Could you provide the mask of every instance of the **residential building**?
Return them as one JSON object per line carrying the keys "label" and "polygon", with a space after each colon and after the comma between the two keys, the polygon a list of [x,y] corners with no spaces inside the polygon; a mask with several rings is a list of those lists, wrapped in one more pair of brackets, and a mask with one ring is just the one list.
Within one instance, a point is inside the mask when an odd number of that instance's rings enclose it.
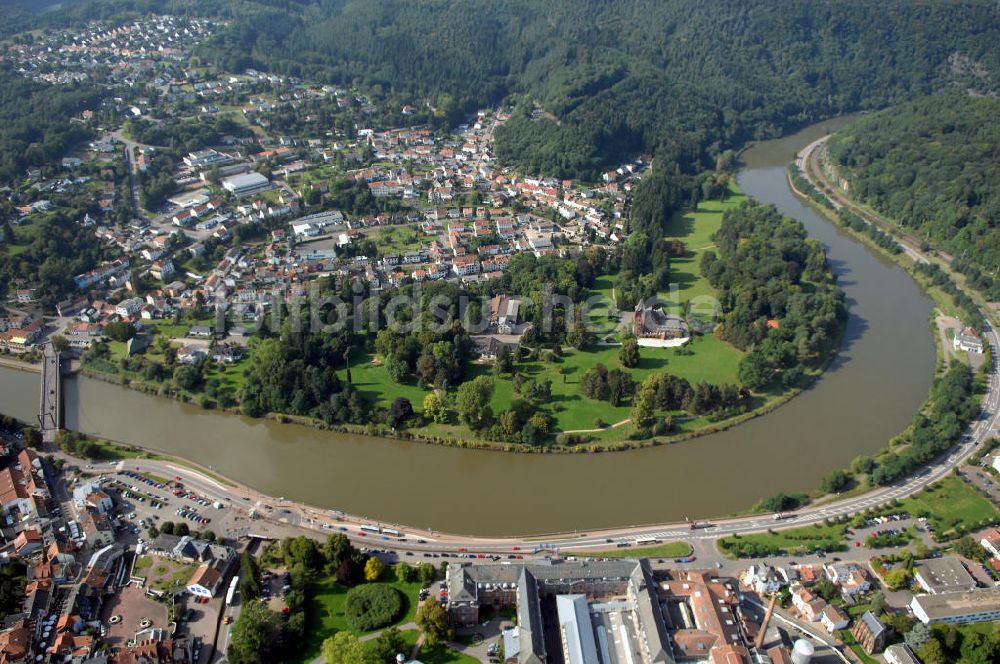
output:
{"label": "residential building", "polygon": [[36,319],[23,326],[10,328],[0,332],[0,348],[13,352],[21,353],[26,351],[37,342],[42,335],[44,327],[44,322],[40,319]]}
{"label": "residential building", "polygon": [[853,636],[869,655],[880,653],[885,648],[885,644],[888,634],[888,629],[872,612],[866,611],[860,619],[856,620],[851,630]]}
{"label": "residential building", "polygon": [[19,304],[28,304],[34,302],[36,298],[36,289],[32,288],[28,288],[24,289],[17,289],[16,294],[16,299]]}
{"label": "residential building", "polygon": [[35,528],[29,528],[18,533],[13,542],[14,550],[18,557],[25,558],[41,550],[44,543],[41,533]]}
{"label": "residential building", "polygon": [[74,281],[78,289],[83,290],[108,278],[126,270],[130,267],[130,262],[128,258],[123,258],[106,263],[88,272],[75,276]]}
{"label": "residential building", "polygon": [[811,622],[819,620],[820,614],[826,606],[825,600],[819,597],[806,588],[800,588],[791,595],[793,604],[803,618]]}
{"label": "residential building", "polygon": [[104,492],[98,483],[94,482],[85,482],[73,488],[73,497],[74,503],[78,508],[83,509],[89,506],[96,510],[100,513],[105,514],[112,509],[113,505],[111,498]]}
{"label": "residential building", "polygon": [[0,632],[0,661],[16,664],[31,661],[34,630],[29,624],[27,617],[21,617],[11,624],[9,628]]}
{"label": "residential building", "polygon": [[835,605],[829,604],[822,610],[820,617],[820,621],[828,632],[832,633],[845,628],[850,624],[850,618],[845,612]]}
{"label": "residential building", "polygon": [[740,579],[743,584],[758,594],[771,594],[779,591],[784,584],[784,580],[775,568],[766,564],[760,564],[758,565],[751,565]]}
{"label": "residential building", "polygon": [[123,318],[128,318],[138,313],[144,305],[142,298],[134,297],[122,301],[115,306],[115,313]]}
{"label": "residential building", "polygon": [[496,331],[501,334],[512,334],[520,322],[520,315],[521,299],[516,297],[512,297],[505,295],[496,295],[490,301],[490,325],[495,327]]}
{"label": "residential building", "polygon": [[87,509],[80,514],[79,521],[83,536],[88,546],[94,548],[105,547],[114,544],[115,540],[114,530],[107,516],[95,510]]}
{"label": "residential building", "polygon": [[953,340],[953,346],[955,350],[964,351],[976,354],[983,354],[984,350],[983,340],[977,331],[970,327],[967,327],[956,333]]}
{"label": "residential building", "polygon": [[150,268],[150,275],[158,280],[165,281],[171,278],[176,274],[176,270],[172,260],[168,259],[154,261]]}
{"label": "residential building", "polygon": [[49,494],[41,468],[41,463],[34,451],[29,449],[24,449],[19,454],[16,462],[0,471],[0,506],[4,515],[12,521],[21,521],[37,516]]}
{"label": "residential building", "polygon": [[223,579],[223,573],[212,564],[206,563],[198,567],[189,581],[187,585],[187,589],[192,595],[211,598],[215,596]]}
{"label": "residential building", "polygon": [[[983,534],[980,543],[994,558],[1000,558],[1000,530],[993,528]],[[994,464],[998,463],[995,459]]]}

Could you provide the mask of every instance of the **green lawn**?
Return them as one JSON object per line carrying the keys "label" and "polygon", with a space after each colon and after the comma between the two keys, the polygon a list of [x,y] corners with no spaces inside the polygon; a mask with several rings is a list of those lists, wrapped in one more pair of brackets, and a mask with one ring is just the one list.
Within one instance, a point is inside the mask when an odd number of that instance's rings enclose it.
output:
{"label": "green lawn", "polygon": [[380,229],[368,235],[368,238],[374,241],[381,254],[390,253],[401,253],[420,249],[424,243],[424,237],[421,231],[416,227],[391,227]]}
{"label": "green lawn", "polygon": [[[589,351],[568,351],[554,362],[535,361],[518,363],[519,371],[527,378],[552,380],[553,401],[543,407],[555,417],[555,431],[596,428],[596,422],[599,418],[607,424],[614,424],[630,417],[631,403],[614,408],[609,402],[590,400],[580,393],[581,377],[598,362],[610,368],[622,368],[618,358],[619,346],[595,348]],[[737,369],[742,353],[711,335],[695,337],[688,347],[695,352],[690,355],[676,355],[672,349],[640,348],[640,365],[630,371],[638,384],[651,374],[665,371],[686,378],[692,382],[737,383]],[[351,360],[351,375],[354,386],[378,407],[388,408],[396,397],[407,397],[416,411],[420,411],[424,397],[429,393],[414,382],[399,385],[390,379],[384,365],[374,356],[357,354]],[[494,392],[490,405],[496,414],[509,409],[515,397],[511,376],[494,376]],[[470,364],[467,379],[482,375],[493,375],[493,366],[486,364]],[[689,431],[708,423],[703,417],[679,423],[682,431]],[[604,433],[609,439],[620,440],[628,434],[624,428]],[[346,368],[337,372],[341,379],[346,379]],[[236,372],[231,366],[226,375]],[[433,427],[424,427],[428,433]]]}
{"label": "green lawn", "polygon": [[850,631],[845,629],[838,632],[841,639],[845,644],[851,648],[862,664],[881,664],[879,661],[867,655],[862,647],[853,636]]}
{"label": "green lawn", "polygon": [[[417,659],[425,664],[478,664],[479,660],[456,651],[445,644],[440,643],[434,646],[424,646],[419,652]],[[415,630],[408,630],[400,633],[411,652],[419,636],[419,632]],[[410,652],[402,653],[409,656]]]}
{"label": "green lawn", "polygon": [[586,552],[581,552],[581,555],[595,557],[647,558],[674,558],[685,557],[691,554],[693,548],[687,542],[675,541],[652,546],[642,547],[632,547],[602,551]]}
{"label": "green lawn", "polygon": [[[602,363],[609,369],[622,368],[618,358],[619,346],[597,348],[587,351],[567,351],[558,361],[550,363],[540,361],[519,363],[518,367],[523,376],[536,379],[549,378],[553,383],[552,389],[553,401],[545,407],[554,415],[558,431],[595,428],[595,421],[599,418],[609,425],[629,418],[631,403],[614,408],[609,402],[592,400],[581,395],[580,386],[583,375],[597,363]],[[711,383],[736,383],[738,364],[742,355],[738,350],[712,336],[701,336],[692,340],[688,346],[694,353],[690,355],[676,355],[672,349],[640,348],[640,365],[629,370],[637,384],[653,373],[667,372],[687,379],[693,383],[703,381]],[[508,409],[514,397],[511,377],[495,377],[495,387],[491,406],[495,414]],[[472,373],[476,375],[492,372],[492,365],[474,365]]]}
{"label": "green lawn", "polygon": [[87,438],[96,446],[99,451],[94,457],[96,459],[110,460],[137,458],[153,458],[157,456],[137,448],[132,448],[126,447],[101,439]]}
{"label": "green lawn", "polygon": [[134,571],[143,573],[137,575],[146,577],[146,585],[164,592],[172,592],[184,588],[196,569],[195,565],[155,556],[142,556],[135,561]]}
{"label": "green lawn", "polygon": [[960,524],[966,530],[975,529],[979,525],[997,518],[998,510],[993,504],[957,477],[950,475],[913,496],[902,501],[902,506],[888,511],[907,511],[913,516],[926,516],[938,535],[943,534]]}
{"label": "green lawn", "polygon": [[699,203],[697,211],[678,212],[664,231],[669,240],[678,239],[685,243],[686,252],[684,256],[672,258],[670,265],[670,282],[677,284],[678,302],[674,302],[670,293],[663,293],[659,295],[676,307],[680,302],[689,301],[696,297],[706,295],[715,296],[715,291],[700,274],[700,260],[705,251],[714,247],[714,243],[711,238],[721,225],[723,213],[742,204],[747,199],[735,186],[731,186],[732,194],[724,201],[712,200]]}
{"label": "green lawn", "polygon": [[[388,408],[395,398],[402,396],[409,399],[415,411],[422,411],[423,398],[430,392],[418,386],[415,380],[408,384],[399,384],[391,380],[383,363],[373,355],[352,353],[350,370],[352,383],[363,395],[374,403],[376,407]],[[346,368],[337,371],[339,379],[346,381]]]}
{"label": "green lawn", "polygon": [[160,334],[170,338],[185,337],[191,325],[182,323],[174,323],[173,319],[153,319],[155,320],[143,321],[143,326],[154,330]]}
{"label": "green lawn", "polygon": [[212,379],[219,379],[220,386],[224,388],[229,388],[235,395],[242,388],[246,380],[244,370],[249,364],[248,356],[244,358],[231,364],[218,364],[213,362],[209,362],[204,373],[205,382]]}
{"label": "green lawn", "polygon": [[[348,588],[337,583],[334,577],[326,577],[315,584],[309,601],[307,634],[297,659],[289,660],[294,664],[307,664],[319,656],[322,644],[326,639],[340,631],[351,631],[361,636],[348,626],[344,612],[344,607]],[[400,591],[404,596],[404,614],[393,624],[398,625],[414,621],[421,586],[419,582],[401,583],[395,580],[394,573],[391,567],[386,569],[380,582],[388,584]]]}
{"label": "green lawn", "polygon": [[791,555],[811,552],[819,548],[829,551],[844,549],[843,541],[846,525],[829,526],[817,524],[812,526],[737,537],[722,537],[717,543],[719,550],[731,557],[753,557],[782,554]]}

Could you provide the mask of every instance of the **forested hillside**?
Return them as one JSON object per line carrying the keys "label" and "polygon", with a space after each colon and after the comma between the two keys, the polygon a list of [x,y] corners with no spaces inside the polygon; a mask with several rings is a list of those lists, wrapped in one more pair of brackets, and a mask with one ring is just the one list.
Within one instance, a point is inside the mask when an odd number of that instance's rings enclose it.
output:
{"label": "forested hillside", "polygon": [[70,123],[69,119],[87,108],[97,108],[101,93],[92,87],[82,86],[56,86],[29,81],[0,63],[0,182],[23,173],[25,168],[44,165],[62,157],[70,147],[90,136],[90,131],[85,125]]}
{"label": "forested hillside", "polygon": [[69,119],[87,108],[96,109],[101,99],[100,91],[86,86],[56,86],[30,81],[6,68],[0,62],[0,182],[22,173],[28,166],[41,166],[62,157],[70,147],[90,136],[90,130],[85,125],[69,123]]}
{"label": "forested hillside", "polygon": [[535,173],[594,176],[603,167],[643,150],[678,163],[686,170],[712,164],[718,152],[751,139],[774,136],[787,128],[845,111],[883,107],[954,85],[984,91],[1000,88],[1000,21],[996,2],[981,0],[930,3],[895,0],[845,3],[832,0],[719,1],[695,4],[686,0],[382,0],[93,0],[57,17],[114,16],[137,10],[220,15],[231,20],[230,27],[202,48],[202,55],[232,71],[251,66],[323,82],[377,86],[407,93],[456,121],[475,108],[518,93],[553,115],[520,114],[499,133],[499,155]]}
{"label": "forested hillside", "polygon": [[830,154],[850,183],[850,194],[901,224],[906,230],[951,254],[956,260],[956,266],[993,300],[1000,300],[1000,281],[997,277],[1000,254],[1000,98],[974,98],[962,95],[942,95],[926,98],[862,118],[834,135],[829,142]]}

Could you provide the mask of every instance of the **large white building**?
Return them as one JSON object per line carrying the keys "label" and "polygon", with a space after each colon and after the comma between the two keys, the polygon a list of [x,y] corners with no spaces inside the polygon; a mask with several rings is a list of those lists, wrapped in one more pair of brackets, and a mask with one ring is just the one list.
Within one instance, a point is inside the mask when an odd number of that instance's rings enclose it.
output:
{"label": "large white building", "polygon": [[1000,620],[1000,588],[988,588],[965,592],[955,592],[932,595],[928,594],[915,596],[910,605],[915,616],[926,624],[938,622],[952,624],[973,623]]}
{"label": "large white building", "polygon": [[229,177],[222,180],[222,187],[238,198],[252,195],[266,191],[271,188],[271,184],[267,177],[259,173],[253,172]]}
{"label": "large white building", "polygon": [[952,556],[946,556],[941,558],[922,560],[917,561],[913,568],[916,581],[925,592],[931,594],[941,594],[964,591],[973,591],[976,587],[976,582],[959,558]]}

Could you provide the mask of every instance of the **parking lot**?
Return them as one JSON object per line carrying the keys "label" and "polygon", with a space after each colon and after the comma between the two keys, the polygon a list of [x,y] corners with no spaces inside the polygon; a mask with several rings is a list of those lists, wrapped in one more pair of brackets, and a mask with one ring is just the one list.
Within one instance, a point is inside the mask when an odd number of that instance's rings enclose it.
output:
{"label": "parking lot", "polygon": [[220,537],[235,538],[245,533],[249,526],[248,506],[234,507],[230,501],[217,501],[187,488],[179,478],[149,477],[133,471],[123,470],[112,470],[101,476],[102,487],[120,500],[123,507],[122,518],[133,530],[133,535],[146,538],[145,531],[152,525],[160,526],[163,522],[186,523],[191,531],[210,530]]}

